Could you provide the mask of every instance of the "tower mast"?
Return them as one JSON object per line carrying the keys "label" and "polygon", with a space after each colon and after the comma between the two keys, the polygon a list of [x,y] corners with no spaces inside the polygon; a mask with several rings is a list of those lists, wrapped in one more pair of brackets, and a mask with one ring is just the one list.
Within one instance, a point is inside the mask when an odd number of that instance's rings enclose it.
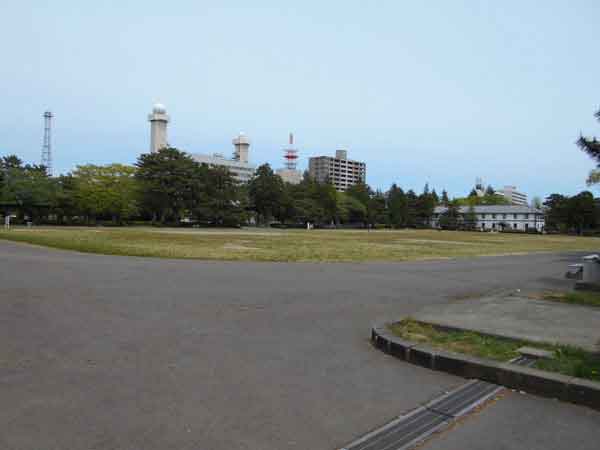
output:
{"label": "tower mast", "polygon": [[45,166],[49,176],[52,176],[52,172],[53,170],[52,165],[51,136],[52,118],[54,117],[51,111],[47,111],[43,113],[44,121],[44,133],[42,150],[41,155],[41,165]]}
{"label": "tower mast", "polygon": [[294,137],[291,132],[289,135],[289,144],[288,148],[284,149],[284,155],[285,165],[286,169],[291,170],[296,170],[297,165],[298,153],[297,149],[294,148]]}

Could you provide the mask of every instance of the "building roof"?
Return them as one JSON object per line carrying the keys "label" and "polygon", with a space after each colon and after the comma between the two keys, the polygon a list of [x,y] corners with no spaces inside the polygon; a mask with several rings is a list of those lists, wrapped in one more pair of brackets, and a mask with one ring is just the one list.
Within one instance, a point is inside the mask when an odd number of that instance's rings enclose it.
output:
{"label": "building roof", "polygon": [[[524,214],[528,213],[533,214],[543,214],[542,210],[524,205],[478,205],[473,207],[475,213],[482,214],[490,213],[491,214]],[[433,213],[442,214],[447,210],[447,207],[443,206],[436,206]],[[465,213],[469,212],[470,206],[460,206],[460,213]]]}
{"label": "building roof", "polygon": [[196,162],[224,166],[234,168],[249,170],[255,170],[256,166],[252,164],[233,159],[228,159],[220,155],[192,154],[192,157]]}

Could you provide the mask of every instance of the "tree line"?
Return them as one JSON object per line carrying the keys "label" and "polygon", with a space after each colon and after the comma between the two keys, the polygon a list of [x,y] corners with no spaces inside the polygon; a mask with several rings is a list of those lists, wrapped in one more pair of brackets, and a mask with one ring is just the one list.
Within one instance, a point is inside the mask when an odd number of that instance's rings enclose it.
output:
{"label": "tree line", "polygon": [[566,233],[566,232],[580,234],[600,227],[600,205],[597,204],[592,193],[588,191],[583,191],[578,194],[573,196],[567,196],[555,193],[548,196],[544,204],[546,213],[545,217],[546,223],[546,229]]}
{"label": "tree line", "polygon": [[[141,221],[165,225],[198,224],[202,225],[237,226],[248,224],[266,225],[275,222],[289,226],[304,226],[308,222],[318,226],[386,226],[396,228],[429,226],[436,206],[447,206],[446,211],[439,219],[444,228],[473,228],[476,221],[473,207],[477,205],[504,204],[506,200],[489,186],[481,196],[474,189],[467,197],[450,199],[445,189],[440,195],[426,184],[421,193],[403,189],[394,183],[386,192],[373,189],[366,184],[353,185],[346,192],[337,192],[332,184],[317,182],[306,174],[301,182],[295,185],[286,183],[266,164],[259,167],[248,184],[239,183],[226,167],[211,167],[197,162],[189,155],[175,148],[165,148],[155,153],[141,154],[135,164],[82,165],[65,175],[50,178],[44,166],[25,164],[15,155],[0,157],[0,213],[16,215],[18,221],[31,221],[35,223],[78,224],[110,223],[119,225]],[[572,197],[553,194],[546,201],[548,229],[581,231],[600,225],[600,213],[590,192],[586,191]],[[461,215],[458,209],[467,205],[469,213]]]}
{"label": "tree line", "polygon": [[237,226],[250,223],[269,224],[275,221],[285,225],[303,225],[309,222],[318,226],[338,226],[349,224],[368,226],[383,224],[393,227],[415,227],[428,225],[436,205],[449,203],[448,194],[444,190],[440,196],[427,185],[419,195],[412,190],[405,191],[395,184],[386,192],[371,189],[367,184],[357,184],[344,192],[337,192],[331,184],[317,182],[306,174],[301,183],[294,185],[286,183],[266,164],[259,167],[248,184],[240,184],[226,167],[211,167],[197,162],[189,155],[175,148],[165,148],[155,153],[141,154],[134,165],[113,164],[103,165],[82,165],[66,175],[50,177],[43,166],[24,164],[17,156],[11,155],[0,158],[0,213],[16,215],[18,221],[31,221],[35,223],[82,224],[110,223],[123,224],[139,221],[150,221],[156,224],[168,224],[197,223],[206,225]]}

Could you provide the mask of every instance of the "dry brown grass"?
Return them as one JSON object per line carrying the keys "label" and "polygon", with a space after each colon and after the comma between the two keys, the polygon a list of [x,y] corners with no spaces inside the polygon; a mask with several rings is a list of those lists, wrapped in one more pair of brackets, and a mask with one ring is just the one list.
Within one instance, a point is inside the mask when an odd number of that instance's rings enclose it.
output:
{"label": "dry brown grass", "polygon": [[274,231],[262,229],[226,230],[211,230],[140,228],[39,227],[30,229],[20,228],[0,231],[0,238],[63,249],[105,254],[217,260],[349,262],[422,260],[533,253],[538,252],[590,251],[600,247],[600,238],[585,237],[501,234],[424,230],[372,231],[312,230]]}

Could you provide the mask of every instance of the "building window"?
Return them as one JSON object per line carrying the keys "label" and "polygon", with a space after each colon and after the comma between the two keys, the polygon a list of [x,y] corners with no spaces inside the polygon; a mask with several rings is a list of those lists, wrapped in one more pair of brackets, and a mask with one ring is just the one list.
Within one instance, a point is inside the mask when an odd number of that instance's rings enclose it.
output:
{"label": "building window", "polygon": [[506,219],[507,217],[507,215],[505,214],[501,215],[504,216],[501,218]]}
{"label": "building window", "polygon": [[492,214],[492,219],[496,219],[496,214]]}
{"label": "building window", "polygon": [[513,223],[513,228],[516,229],[517,229],[518,226],[517,223]]}
{"label": "building window", "polygon": [[519,218],[517,216],[517,214],[513,214],[513,218],[515,219]]}
{"label": "building window", "polygon": [[482,214],[481,217],[482,219],[486,219],[486,214]]}

